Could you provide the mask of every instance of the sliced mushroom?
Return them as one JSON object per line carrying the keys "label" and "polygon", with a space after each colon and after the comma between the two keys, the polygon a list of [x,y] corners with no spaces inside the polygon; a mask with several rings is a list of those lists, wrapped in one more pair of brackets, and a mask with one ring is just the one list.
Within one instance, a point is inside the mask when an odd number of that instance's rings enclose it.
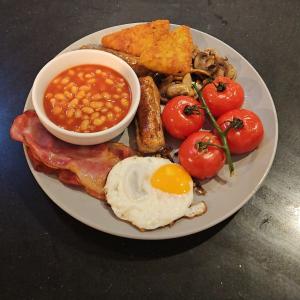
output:
{"label": "sliced mushroom", "polygon": [[218,65],[216,64],[212,64],[207,68],[210,74],[212,74],[216,72],[218,68]]}
{"label": "sliced mushroom", "polygon": [[182,95],[193,96],[194,93],[191,87],[190,87],[185,84],[181,83],[176,83],[178,84],[171,84],[167,89],[167,90],[166,94],[168,98],[172,98],[176,96]]}
{"label": "sliced mushroom", "polygon": [[199,52],[195,57],[194,60],[193,65],[195,69],[201,69],[205,68],[205,63],[208,56],[207,53],[203,52]]}
{"label": "sliced mushroom", "polygon": [[174,82],[168,86],[166,91],[166,95],[168,98],[172,98],[176,96],[183,95],[193,96],[194,94],[194,92],[192,88],[192,78],[190,73],[186,73],[182,79],[182,82],[178,83]]}
{"label": "sliced mushroom", "polygon": [[195,81],[199,89],[208,78],[214,78],[218,76],[225,76],[234,79],[236,76],[236,71],[234,67],[229,63],[226,57],[219,56],[214,49],[210,49],[200,50],[199,48],[195,47],[192,54],[192,65],[190,73],[185,74],[184,76],[180,74],[171,75],[166,77],[162,76],[162,80],[160,80],[159,85],[159,89],[161,96],[161,103],[165,103],[171,98],[181,95],[186,95],[196,97],[195,93],[192,87],[192,82]]}
{"label": "sliced mushroom", "polygon": [[159,91],[162,97],[165,97],[166,95],[167,90],[170,85],[173,82],[174,78],[171,74],[170,76],[168,76],[162,80],[160,85],[159,86]]}
{"label": "sliced mushroom", "polygon": [[192,58],[192,59],[196,59],[194,58],[200,53],[200,49],[195,45],[193,45]]}
{"label": "sliced mushroom", "polygon": [[193,87],[192,89],[192,85],[193,81],[190,73],[187,73],[184,77],[182,81],[182,83],[186,85],[188,88],[189,86],[189,96],[194,96],[195,93]]}
{"label": "sliced mushroom", "polygon": [[191,86],[192,84],[192,78],[190,73],[188,73],[183,77],[182,82],[182,83],[188,86]]}
{"label": "sliced mushroom", "polygon": [[225,58],[215,55],[215,60],[218,65],[225,66],[228,60],[225,56]]}
{"label": "sliced mushroom", "polygon": [[225,68],[224,67],[221,67],[217,68],[216,72],[213,74],[215,78],[216,77],[221,76],[225,76]]}
{"label": "sliced mushroom", "polygon": [[218,76],[225,76],[234,79],[236,76],[236,70],[232,65],[228,63],[228,58],[219,56],[214,49],[206,49],[199,52],[194,58],[193,63],[193,67],[190,73],[200,76],[201,79],[205,76],[214,78]]}
{"label": "sliced mushroom", "polygon": [[196,75],[200,76],[204,75],[206,77],[210,77],[211,73],[205,70],[201,69],[191,69],[191,73]]}
{"label": "sliced mushroom", "polygon": [[233,80],[237,78],[236,77],[237,73],[235,68],[230,64],[228,62],[227,67],[227,69],[226,76]]}

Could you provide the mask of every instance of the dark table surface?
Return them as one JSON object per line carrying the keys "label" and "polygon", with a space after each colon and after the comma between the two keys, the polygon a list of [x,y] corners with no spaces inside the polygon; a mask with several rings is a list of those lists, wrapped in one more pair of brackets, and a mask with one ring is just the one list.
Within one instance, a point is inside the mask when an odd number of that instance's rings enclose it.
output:
{"label": "dark table surface", "polygon": [[[118,1],[114,0],[104,1],[10,1],[0,0],[0,7],[0,136],[1,140],[0,151],[0,299],[99,299],[124,297],[130,299],[138,298],[149,299],[160,297],[166,299],[300,299],[300,158],[299,41],[300,1],[213,1]],[[208,33],[219,38],[230,45],[247,58],[263,77],[273,96],[279,119],[279,144],[273,167],[260,189],[244,207],[230,219],[204,232],[176,240],[160,241],[134,241],[110,236],[89,228],[69,216],[53,204],[35,182],[26,163],[21,145],[10,140],[8,132],[13,118],[22,111],[25,100],[37,73],[44,64],[69,44],[86,35],[106,27],[124,23],[157,19],[168,18],[174,23],[185,24]]]}

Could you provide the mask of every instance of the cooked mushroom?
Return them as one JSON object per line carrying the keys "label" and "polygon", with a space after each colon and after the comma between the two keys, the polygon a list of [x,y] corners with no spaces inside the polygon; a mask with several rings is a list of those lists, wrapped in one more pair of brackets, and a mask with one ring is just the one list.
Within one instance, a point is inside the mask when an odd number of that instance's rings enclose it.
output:
{"label": "cooked mushroom", "polygon": [[190,87],[182,83],[174,83],[176,84],[172,84],[167,88],[167,92],[166,94],[168,98],[172,98],[176,96],[182,95],[186,95],[192,96],[191,93],[192,92]]}
{"label": "cooked mushroom", "polygon": [[204,82],[209,78],[215,78],[218,76],[225,76],[235,80],[236,75],[236,71],[234,67],[229,63],[227,58],[219,56],[214,49],[209,49],[201,50],[196,47],[193,50],[192,57],[193,59],[192,64],[191,71],[183,76],[180,74],[163,77],[159,84],[159,89],[161,96],[161,103],[166,103],[169,99],[180,95],[184,95],[196,97],[196,96],[192,87],[192,81],[197,82],[196,83],[200,89]]}
{"label": "cooked mushroom", "polygon": [[177,75],[171,75],[164,78],[161,82],[159,86],[159,90],[161,95],[161,101],[162,103],[166,103],[170,98],[181,95],[186,95],[193,96],[194,94],[192,87],[192,80],[191,75],[192,74],[188,73],[183,76]]}
{"label": "cooked mushroom", "polygon": [[236,71],[234,67],[229,63],[227,65],[227,77],[231,78],[232,79],[236,79],[237,72]]}
{"label": "cooked mushroom", "polygon": [[166,95],[168,98],[172,98],[176,96],[182,95],[193,96],[194,94],[194,92],[192,88],[192,80],[191,75],[190,73],[186,73],[182,79],[181,83],[173,82],[170,84],[169,85],[166,90]]}
{"label": "cooked mushroom", "polygon": [[190,73],[186,73],[188,74],[185,74],[182,80],[182,83],[190,87],[191,87],[192,83],[192,78]]}
{"label": "cooked mushroom", "polygon": [[196,75],[200,76],[204,75],[206,77],[210,77],[211,75],[212,74],[208,71],[201,69],[193,69],[192,67],[191,72],[191,73]]}
{"label": "cooked mushroom", "polygon": [[236,71],[232,65],[228,63],[228,59],[223,57],[219,56],[214,49],[206,49],[199,52],[194,58],[193,63],[193,67],[191,71],[192,74],[198,75],[201,77],[206,76],[214,78],[218,76],[225,76],[234,79],[236,76]]}
{"label": "cooked mushroom", "polygon": [[210,51],[208,52],[207,53],[205,49],[204,51],[200,51],[196,57],[195,56],[194,62],[193,64],[194,68],[199,69],[207,69],[212,65],[215,63],[215,59],[214,55]]}
{"label": "cooked mushroom", "polygon": [[221,76],[225,76],[225,69],[220,67],[215,71],[217,72],[214,72],[213,77]]}
{"label": "cooked mushroom", "polygon": [[168,100],[167,97],[167,91],[168,87],[172,84],[174,78],[173,75],[170,75],[161,80],[161,82],[159,86],[159,90],[161,97],[161,101],[162,99],[164,103],[165,102]]}
{"label": "cooked mushroom", "polygon": [[193,47],[192,55],[192,59],[193,59],[200,53],[200,49],[195,45]]}

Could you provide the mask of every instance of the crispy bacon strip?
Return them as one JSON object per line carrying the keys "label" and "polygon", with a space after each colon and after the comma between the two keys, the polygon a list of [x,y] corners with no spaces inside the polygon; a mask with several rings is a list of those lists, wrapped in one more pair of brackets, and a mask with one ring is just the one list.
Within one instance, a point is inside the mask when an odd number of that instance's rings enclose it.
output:
{"label": "crispy bacon strip", "polygon": [[26,147],[27,153],[30,159],[35,170],[48,174],[56,174],[61,182],[62,182],[69,185],[76,186],[81,186],[81,185],[76,174],[68,170],[56,169],[51,168],[47,166],[40,161],[36,158],[34,156],[31,151],[29,147]]}
{"label": "crispy bacon strip", "polygon": [[29,150],[28,154],[32,162],[35,169],[46,173],[55,173],[63,183],[82,186],[89,194],[100,199],[105,199],[104,188],[107,175],[113,166],[121,160],[134,154],[132,149],[120,143],[108,143],[90,146],[80,146],[69,144],[58,139],[51,134],[43,127],[34,111],[27,111],[16,117],[12,125],[10,132],[12,139],[19,141],[25,144]]}

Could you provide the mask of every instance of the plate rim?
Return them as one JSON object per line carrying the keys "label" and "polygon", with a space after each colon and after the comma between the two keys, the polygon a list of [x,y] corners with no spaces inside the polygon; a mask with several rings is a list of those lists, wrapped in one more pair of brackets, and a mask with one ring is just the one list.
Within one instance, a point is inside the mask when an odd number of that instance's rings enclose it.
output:
{"label": "plate rim", "polygon": [[[269,173],[274,161],[278,144],[278,120],[277,113],[273,98],[266,84],[258,72],[243,55],[226,43],[214,36],[194,28],[190,27],[192,31],[195,31],[207,37],[215,39],[215,40],[224,44],[236,55],[240,56],[251,70],[255,73],[257,77],[262,84],[271,100],[272,112],[274,113],[275,123],[274,147],[273,147],[269,162],[265,170],[263,175],[256,186],[247,197],[227,213],[216,219],[209,222],[199,230],[197,227],[195,229],[175,234],[171,236],[166,234],[161,236],[155,237],[143,233],[143,236],[135,236],[131,234],[119,234],[113,231],[101,229],[87,219],[78,215],[60,202],[56,201],[55,196],[53,196],[51,191],[46,187],[42,186],[38,177],[39,172],[34,169],[28,156],[25,145],[23,145],[24,152],[26,160],[32,174],[39,186],[48,197],[53,202],[66,213],[75,219],[88,226],[99,231],[118,237],[140,240],[162,240],[173,239],[187,236],[204,231],[222,222],[231,216],[243,207],[253,196],[259,189]],[[123,28],[140,24],[146,22],[137,22],[133,23],[129,23],[117,25],[105,28],[99,30],[84,36],[78,39],[69,45],[57,54],[58,55],[68,51],[76,43],[80,42],[80,40],[84,39],[108,29],[110,30]],[[31,88],[26,99],[23,112],[28,105],[28,100],[31,95]],[[180,26],[176,24],[169,24],[172,26]],[[175,222],[174,226],[176,226]]]}

